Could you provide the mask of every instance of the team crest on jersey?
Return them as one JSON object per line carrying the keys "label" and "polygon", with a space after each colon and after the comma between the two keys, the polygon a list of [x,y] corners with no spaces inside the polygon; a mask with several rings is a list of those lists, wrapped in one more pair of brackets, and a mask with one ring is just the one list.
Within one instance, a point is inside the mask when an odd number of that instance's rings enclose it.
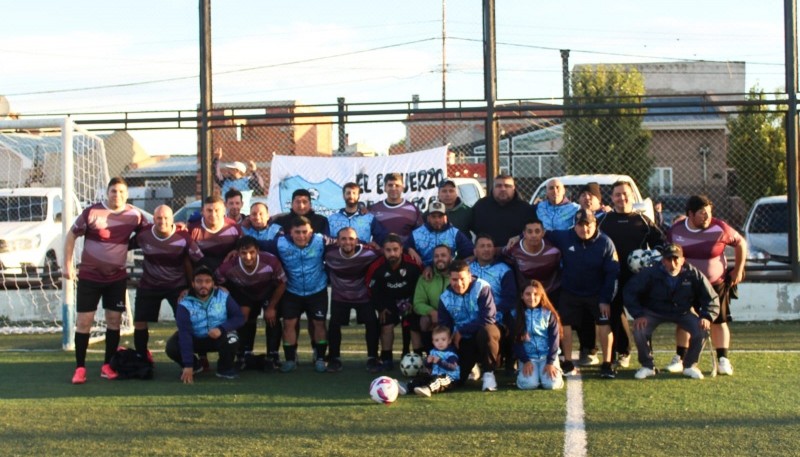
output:
{"label": "team crest on jersey", "polygon": [[311,195],[313,209],[316,213],[326,215],[337,211],[342,202],[341,198],[342,190],[341,186],[330,179],[315,183],[307,180],[301,176],[296,175],[281,179],[279,186],[279,196],[281,208],[281,212],[288,212],[291,208],[292,193],[298,189],[307,189]]}
{"label": "team crest on jersey", "polygon": [[405,268],[401,268],[399,271],[401,277],[405,277],[407,273],[407,270]]}

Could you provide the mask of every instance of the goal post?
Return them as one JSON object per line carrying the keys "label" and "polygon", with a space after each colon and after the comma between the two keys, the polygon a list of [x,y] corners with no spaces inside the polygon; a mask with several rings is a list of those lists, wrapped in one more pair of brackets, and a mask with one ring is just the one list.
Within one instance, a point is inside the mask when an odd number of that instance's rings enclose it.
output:
{"label": "goal post", "polygon": [[[109,175],[103,138],[76,125],[69,117],[32,119],[0,120],[0,283],[0,323],[0,334],[61,333],[63,350],[74,350],[76,280],[62,279],[64,239],[83,207],[103,199]],[[101,306],[93,324],[90,341],[103,340],[105,333],[104,313]],[[124,334],[132,333],[132,316],[126,299],[126,311],[121,330]],[[80,238],[75,251],[75,261],[79,261],[82,244]]]}

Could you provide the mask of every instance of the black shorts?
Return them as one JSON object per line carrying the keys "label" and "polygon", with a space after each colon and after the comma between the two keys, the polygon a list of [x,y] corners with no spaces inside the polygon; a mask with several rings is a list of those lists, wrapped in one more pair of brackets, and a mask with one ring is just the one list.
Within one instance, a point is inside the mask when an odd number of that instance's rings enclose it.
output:
{"label": "black shorts", "polygon": [[280,306],[282,315],[284,319],[298,319],[304,312],[309,320],[320,320],[325,321],[328,309],[328,298],[327,287],[318,292],[307,296],[300,296],[289,292],[285,292],[281,300]]}
{"label": "black shorts", "polygon": [[369,323],[373,325],[377,320],[374,308],[370,302],[354,303],[337,300],[331,300],[331,316],[330,323],[342,326],[348,326],[350,322],[351,310],[356,309],[356,324],[365,324]]}
{"label": "black shorts", "polygon": [[107,283],[94,281],[83,279],[78,280],[76,299],[76,309],[78,313],[89,312],[95,312],[102,297],[103,309],[111,311],[126,312],[126,300],[127,278],[113,282]]}
{"label": "black shorts", "polygon": [[158,318],[162,302],[166,299],[175,316],[175,314],[179,295],[187,288],[184,287],[172,289],[146,289],[138,288],[136,292],[136,296],[134,304],[134,322],[158,322]]}
{"label": "black shorts", "polygon": [[608,318],[602,318],[600,314],[598,296],[592,296],[585,297],[576,295],[562,289],[560,293],[558,311],[563,325],[579,327],[585,315],[591,315],[597,325],[611,325]]}
{"label": "black shorts", "polygon": [[413,312],[403,317],[404,326],[408,326],[410,330],[417,332],[421,332],[420,323],[420,316]]}
{"label": "black shorts", "polygon": [[717,324],[732,322],[732,317],[730,313],[730,294],[720,294],[721,290],[725,287],[725,283],[723,282],[717,285],[711,285],[719,297],[720,309],[719,315],[717,317],[712,323]]}

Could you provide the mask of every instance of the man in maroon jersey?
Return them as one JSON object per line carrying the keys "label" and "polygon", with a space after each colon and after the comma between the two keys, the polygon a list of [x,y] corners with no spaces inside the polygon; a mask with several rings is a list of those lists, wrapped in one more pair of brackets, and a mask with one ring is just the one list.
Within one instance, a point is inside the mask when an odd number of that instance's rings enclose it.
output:
{"label": "man in maroon jersey", "polygon": [[338,231],[337,242],[338,246],[329,247],[325,256],[332,291],[331,314],[328,331],[329,353],[328,372],[337,372],[342,370],[342,364],[340,360],[341,334],[341,327],[349,325],[351,309],[355,309],[357,322],[365,324],[365,337],[368,358],[367,369],[372,371],[381,365],[378,359],[378,323],[376,313],[369,299],[369,291],[364,285],[364,279],[370,265],[381,256],[378,252],[366,245],[359,244],[357,232],[353,227],[345,227]]}
{"label": "man in maroon jersey", "polygon": [[560,269],[561,253],[557,248],[545,240],[545,230],[542,222],[537,219],[532,219],[525,224],[522,238],[516,243],[503,249],[503,253],[510,265],[514,267],[517,275],[517,285],[529,284],[531,280],[536,279],[542,283],[551,301],[558,301],[558,291],[560,287]]}
{"label": "man in maroon jersey", "polygon": [[188,229],[191,238],[197,245],[203,255],[198,259],[193,259],[195,268],[200,265],[207,266],[210,270],[215,271],[230,252],[235,251],[236,242],[243,234],[240,226],[231,219],[225,217],[225,207],[221,198],[216,195],[205,198],[202,210],[202,218],[189,224]]}
{"label": "man in maroon jersey", "polygon": [[263,308],[266,325],[266,337],[268,357],[266,369],[270,370],[276,367],[279,362],[279,349],[281,329],[277,313],[278,304],[286,289],[286,278],[282,265],[276,256],[266,252],[259,252],[258,241],[249,235],[238,240],[237,247],[238,255],[227,260],[219,267],[215,275],[216,282],[228,289],[234,299],[239,305],[245,320],[244,325],[238,329],[240,344],[237,356],[237,367],[241,369],[253,352],[257,330],[257,318]]}
{"label": "man in maroon jersey", "polygon": [[136,293],[134,317],[134,343],[137,352],[152,363],[152,357],[147,348],[149,339],[148,322],[157,322],[162,301],[166,299],[175,315],[179,294],[189,286],[192,271],[190,256],[199,258],[200,252],[186,230],[176,230],[171,208],[162,204],[153,211],[153,224],[138,233],[131,243],[131,249],[141,249],[144,257],[142,277],[139,281]]}
{"label": "man in maroon jersey", "polygon": [[[747,242],[738,232],[723,221],[712,217],[713,204],[707,197],[698,195],[689,197],[686,206],[686,219],[675,223],[670,229],[667,236],[668,241],[682,246],[685,260],[705,275],[719,296],[720,306],[720,313],[712,323],[711,336],[719,361],[719,374],[733,375],[733,367],[727,355],[730,342],[730,332],[727,324],[732,320],[730,310],[731,288],[739,284],[744,278],[744,271],[747,254]],[[666,369],[672,373],[683,369],[682,359],[689,347],[689,334],[676,328],[677,352]],[[732,270],[728,271],[728,266],[724,251],[726,246],[733,246],[735,254],[735,261]]]}
{"label": "man in maroon jersey", "polygon": [[420,210],[414,205],[403,198],[404,184],[402,175],[399,173],[390,173],[385,176],[385,183],[384,187],[386,194],[386,199],[371,206],[369,210],[382,225],[387,233],[394,233],[400,236],[403,244],[414,229],[422,225],[423,221]]}
{"label": "man in maroon jersey", "polygon": [[126,261],[130,237],[145,225],[145,220],[140,211],[127,203],[127,185],[123,178],[115,177],[107,184],[107,201],[94,204],[84,210],[75,221],[65,240],[64,279],[69,280],[77,278],[73,264],[75,241],[80,235],[85,237],[78,276],[77,303],[77,317],[75,335],[75,345],[76,369],[72,379],[72,384],[81,384],[86,382],[85,360],[89,342],[91,328],[98,303],[102,299],[106,322],[105,356],[101,371],[101,377],[114,380],[119,375],[110,367],[109,363],[119,344],[121,317],[125,309],[125,298],[127,283]]}

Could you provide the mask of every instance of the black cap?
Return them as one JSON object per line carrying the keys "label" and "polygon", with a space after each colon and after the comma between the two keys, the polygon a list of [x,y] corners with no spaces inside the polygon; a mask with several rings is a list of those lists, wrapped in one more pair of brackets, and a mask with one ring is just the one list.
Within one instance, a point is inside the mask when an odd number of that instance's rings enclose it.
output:
{"label": "black cap", "polygon": [[596,223],[596,218],[594,214],[591,210],[584,209],[580,209],[576,212],[574,220],[576,225],[579,224],[583,224]]}
{"label": "black cap", "polygon": [[669,244],[665,246],[662,250],[662,258],[682,258],[684,254],[683,255],[683,250],[681,246],[673,243],[674,244]]}
{"label": "black cap", "polygon": [[450,179],[446,179],[444,180],[439,182],[438,184],[438,188],[442,188],[449,185],[455,188],[457,187],[454,181]]}

